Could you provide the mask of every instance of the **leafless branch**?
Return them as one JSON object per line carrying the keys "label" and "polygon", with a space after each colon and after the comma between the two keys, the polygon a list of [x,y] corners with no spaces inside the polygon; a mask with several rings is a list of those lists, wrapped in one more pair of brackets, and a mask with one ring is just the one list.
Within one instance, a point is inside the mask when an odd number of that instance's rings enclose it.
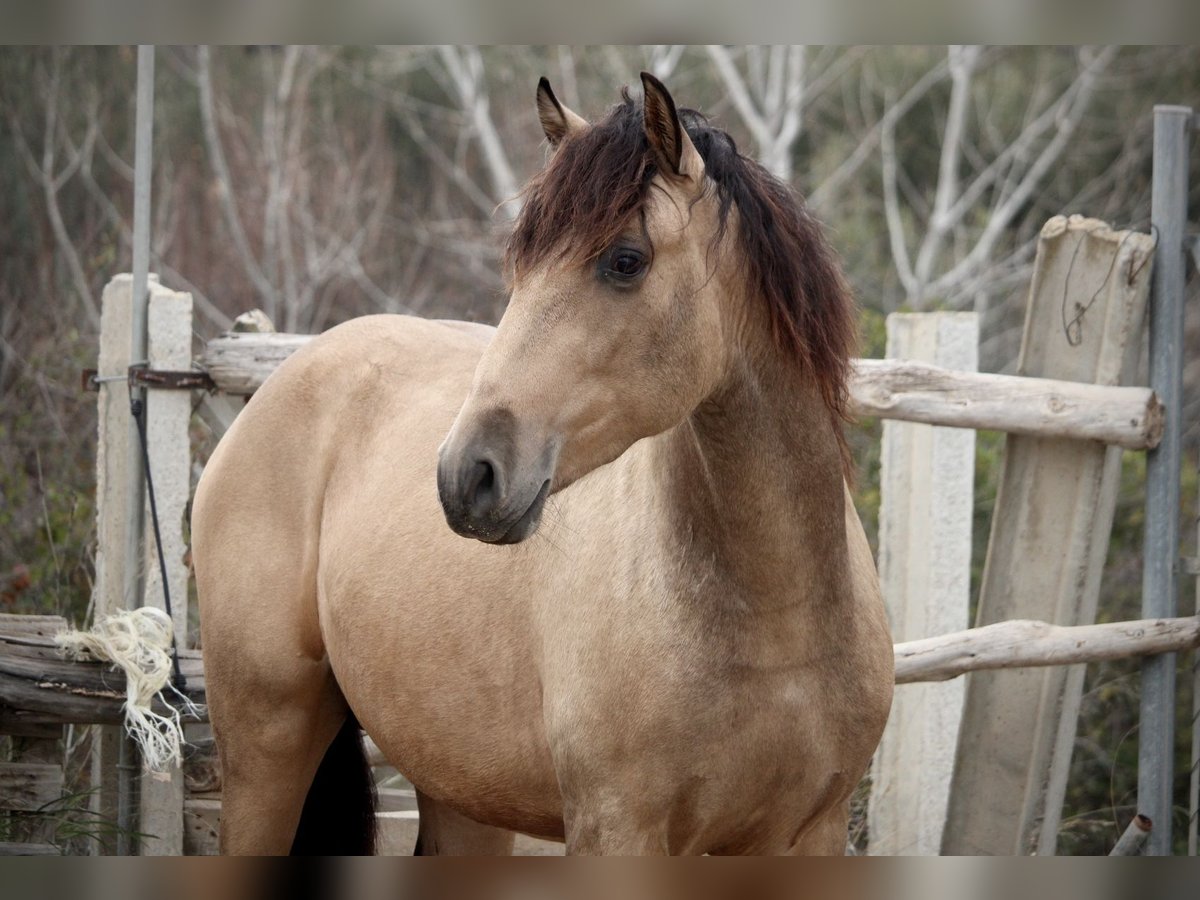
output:
{"label": "leafless branch", "polygon": [[880,134],[883,189],[885,216],[892,255],[900,279],[907,293],[912,294],[917,291],[917,281],[913,272],[905,235],[905,230],[896,188],[898,163],[894,137],[894,123],[886,123]]}
{"label": "leafless branch", "polygon": [[982,49],[977,46],[952,46],[947,50],[951,81],[951,90],[939,164],[939,169],[932,214],[923,240],[917,254],[914,275],[919,285],[928,282],[937,255],[948,230],[959,221],[948,216],[948,212],[958,193],[960,161],[964,142],[972,79]]}
{"label": "leafless branch", "polygon": [[[123,245],[132,247],[132,227],[125,219],[110,198],[99,185],[92,170],[92,154],[82,154],[79,175],[84,189],[100,209],[106,220],[117,230]],[[163,251],[152,244],[151,257],[154,269],[169,277],[174,283],[191,293],[197,308],[217,329],[226,330],[232,325],[232,319],[215,306],[203,291],[170,265],[163,256]],[[91,109],[90,114],[96,127],[96,133],[100,135],[99,122],[95,118],[95,111]],[[98,146],[105,143],[101,134],[97,142]]]}
{"label": "leafless branch", "polygon": [[1097,77],[1109,65],[1117,51],[1117,47],[1106,47],[1085,63],[1076,81],[1078,86],[1071,101],[1057,116],[1057,132],[1021,177],[1005,200],[992,214],[972,250],[955,265],[932,283],[929,290],[935,294],[943,292],[950,286],[979,268],[988,257],[1020,207],[1024,204],[1052,166],[1058,161],[1091,101]]}
{"label": "leafless branch", "polygon": [[490,111],[490,100],[485,79],[482,55],[477,47],[459,47],[444,45],[438,48],[440,58],[449,76],[459,103],[469,117],[475,135],[479,140],[484,160],[493,188],[495,201],[506,219],[514,219],[519,211],[519,187]]}
{"label": "leafless branch", "polygon": [[15,114],[10,114],[10,122],[18,150],[31,174],[40,185],[56,244],[65,262],[80,306],[94,329],[99,327],[99,309],[79,258],[78,252],[67,230],[58,200],[58,194],[78,169],[85,154],[90,156],[95,139],[95,130],[90,128],[81,150],[74,154],[62,171],[57,171],[57,145],[59,137],[58,106],[60,89],[61,51],[55,51],[52,71],[44,92],[44,118],[43,145],[40,164],[36,159],[26,139]]}
{"label": "leafless branch", "polygon": [[670,78],[676,68],[685,48],[685,45],[652,45],[649,49],[647,54],[648,58],[647,62],[649,70],[654,76],[664,81]]}
{"label": "leafless branch", "polygon": [[883,116],[876,122],[843,163],[815,189],[809,194],[809,203],[819,211],[829,206],[846,181],[855,174],[872,155],[879,144],[886,128],[894,129],[897,123],[934,87],[946,78],[949,70],[947,61],[943,60],[922,76],[906,93],[887,109]]}
{"label": "leafless branch", "polygon": [[245,273],[257,290],[269,317],[273,319],[278,315],[278,293],[262,269],[250,247],[234,198],[233,184],[215,116],[209,46],[201,46],[198,51],[198,68],[197,77],[203,133],[216,180],[222,209],[230,235]]}
{"label": "leafless branch", "polygon": [[577,112],[581,112],[581,101],[578,86],[575,53],[570,45],[558,45],[557,52],[562,92],[566,105]]}
{"label": "leafless branch", "polygon": [[738,68],[729,50],[721,45],[711,45],[706,49],[740,117],[757,144],[757,155],[764,166],[784,180],[791,180],[791,149],[800,132],[802,121],[801,115],[804,99],[804,72],[805,50],[799,46],[774,46],[765,51],[755,48],[746,49],[747,71],[744,75]]}

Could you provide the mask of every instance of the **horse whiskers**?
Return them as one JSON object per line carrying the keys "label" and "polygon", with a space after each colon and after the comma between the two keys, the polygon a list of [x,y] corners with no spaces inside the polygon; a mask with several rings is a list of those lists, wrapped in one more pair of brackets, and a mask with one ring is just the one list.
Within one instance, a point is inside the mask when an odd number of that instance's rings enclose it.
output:
{"label": "horse whiskers", "polygon": [[557,503],[548,500],[544,510],[553,514],[553,521],[544,517],[542,524],[534,538],[545,542],[558,553],[565,558],[569,558],[566,550],[557,544],[551,537],[551,531],[556,530],[566,530],[577,536],[577,532],[568,525]]}
{"label": "horse whiskers", "polygon": [[561,507],[556,497],[550,497],[547,502],[547,508],[555,515],[555,523],[558,528],[568,531],[573,535],[578,536],[579,532],[568,524],[568,521],[562,512]]}

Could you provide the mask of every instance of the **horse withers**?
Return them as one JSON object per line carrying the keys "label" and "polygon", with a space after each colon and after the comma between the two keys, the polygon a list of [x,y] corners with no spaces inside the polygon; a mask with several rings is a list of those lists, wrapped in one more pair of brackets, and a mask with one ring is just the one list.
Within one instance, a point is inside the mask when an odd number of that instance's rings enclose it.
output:
{"label": "horse withers", "polygon": [[300,350],[266,380],[216,449],[196,492],[193,537],[210,710],[223,766],[222,847],[227,853],[370,852],[373,817],[360,725],[418,790],[420,853],[509,852],[514,831],[564,841],[570,853],[842,853],[851,793],[869,763],[888,713],[893,683],[891,642],[869,547],[847,491],[843,428],[855,311],[834,255],[818,226],[788,188],[738,151],[729,136],[676,104],[658,80],[643,74],[643,100],[629,95],[594,125],[561,106],[544,79],[537,90],[537,111],[553,152],[529,186],[506,253],[512,298],[497,330],[397,316],[363,317],[333,329]]}

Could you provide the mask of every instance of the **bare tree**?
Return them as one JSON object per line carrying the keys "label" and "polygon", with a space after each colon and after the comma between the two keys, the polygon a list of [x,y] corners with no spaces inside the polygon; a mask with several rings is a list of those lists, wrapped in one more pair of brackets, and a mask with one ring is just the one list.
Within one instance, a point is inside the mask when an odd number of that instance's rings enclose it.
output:
{"label": "bare tree", "polygon": [[44,125],[40,158],[29,145],[15,111],[9,109],[9,120],[18,150],[31,176],[40,187],[44,200],[48,219],[59,251],[67,268],[78,306],[94,329],[99,328],[99,308],[74,243],[68,231],[59,202],[59,194],[78,171],[82,161],[90,156],[96,137],[96,128],[89,128],[80,148],[75,149],[60,167],[59,146],[64,127],[59,114],[62,62],[66,50],[57,47],[53,52],[50,72],[44,77],[41,93]]}
{"label": "bare tree", "polygon": [[664,81],[670,78],[675,71],[686,47],[682,45],[651,45],[647,50],[647,68],[656,77]]}
{"label": "bare tree", "polygon": [[[363,254],[378,242],[392,193],[391,177],[380,177],[379,155],[383,137],[378,112],[367,130],[367,142],[351,155],[343,144],[326,108],[318,145],[310,142],[314,132],[306,127],[314,104],[309,92],[315,78],[331,66],[332,52],[313,48],[288,46],[277,53],[261,53],[263,78],[262,107],[257,129],[217,95],[209,47],[199,47],[195,74],[204,139],[217,189],[222,214],[239,263],[268,315],[286,330],[318,330],[328,322],[336,284],[352,283],[382,311],[410,311],[410,306],[374,282],[362,261]],[[255,185],[237,185],[228,160],[226,130],[237,134],[239,146],[253,148]],[[250,211],[257,216],[260,228],[255,241],[247,224]],[[242,197],[256,195],[262,199],[252,208]]]}
{"label": "bare tree", "polygon": [[709,45],[708,53],[741,119],[755,141],[757,159],[772,173],[786,181],[792,177],[792,148],[801,131],[803,106],[805,97],[805,47],[794,45],[754,46],[745,48],[741,53],[743,67],[739,68],[732,52],[722,45]]}
{"label": "bare tree", "polygon": [[[430,168],[419,180],[428,193],[422,215],[397,219],[393,224],[401,231],[404,242],[448,283],[455,284],[455,293],[473,297],[478,310],[462,309],[455,300],[450,312],[459,315],[493,317],[498,311],[496,304],[503,281],[499,268],[500,257],[495,224],[505,231],[520,210],[519,182],[509,158],[515,134],[502,133],[493,110],[482,54],[477,48],[440,47],[379,49],[370,65],[345,72],[353,85],[386,105],[400,122],[406,134]],[[528,127],[515,132],[516,139],[533,150],[536,127],[530,102]],[[430,77],[439,90],[414,90],[411,80],[424,81]],[[563,66],[574,66],[574,53],[559,55]]]}
{"label": "bare tree", "polygon": [[706,47],[708,55],[733,107],[753,140],[758,161],[776,176],[786,181],[792,180],[795,148],[802,134],[806,108],[844,75],[866,52],[865,48],[850,48],[843,51],[824,47],[812,59],[806,47],[797,45],[748,46],[735,51],[719,44]]}
{"label": "bare tree", "polygon": [[[104,137],[104,125],[97,103],[86,103],[86,129],[84,141],[79,145],[75,144],[69,129],[63,128],[62,140],[70,156],[79,160],[77,176],[84,189],[104,218],[117,232],[123,249],[132,252],[132,224],[110,196],[110,190],[100,184],[94,170],[95,152],[97,148],[131,195],[133,183],[133,168],[113,149]],[[202,289],[168,262],[168,254],[179,223],[179,205],[173,199],[170,156],[165,154],[156,162],[156,186],[153,192],[156,203],[150,250],[152,270],[166,276],[170,283],[192,294],[196,310],[218,329],[228,329],[233,320],[212,302]]]}
{"label": "bare tree", "polygon": [[557,50],[558,65],[561,87],[556,89],[560,89],[567,106],[578,112],[581,112],[581,102],[578,84],[575,50],[569,45],[558,45]]}
{"label": "bare tree", "polygon": [[481,51],[475,46],[464,47],[444,45],[438,48],[438,56],[443,68],[444,80],[469,121],[472,135],[478,140],[482,157],[492,188],[492,194],[503,216],[509,220],[515,219],[520,209],[519,186],[493,118]]}
{"label": "bare tree", "polygon": [[1063,89],[1053,96],[1045,83],[1030,92],[1023,123],[1016,135],[1006,135],[1003,123],[989,119],[987,102],[972,116],[974,83],[986,56],[979,47],[950,47],[946,55],[951,87],[945,110],[939,161],[932,195],[905,174],[904,154],[897,147],[897,131],[904,117],[884,115],[880,130],[880,155],[885,216],[892,257],[909,304],[918,310],[939,299],[956,308],[973,301],[980,291],[995,290],[1015,268],[1022,273],[1032,251],[1032,234],[1021,235],[1007,254],[998,252],[1019,214],[1070,145],[1071,138],[1091,104],[1098,78],[1116,55],[1116,47],[1079,50],[1077,70]]}

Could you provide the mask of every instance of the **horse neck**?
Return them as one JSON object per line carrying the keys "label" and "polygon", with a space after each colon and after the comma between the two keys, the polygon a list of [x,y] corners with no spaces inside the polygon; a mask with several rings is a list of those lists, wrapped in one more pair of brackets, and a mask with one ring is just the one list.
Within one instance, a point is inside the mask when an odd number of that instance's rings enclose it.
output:
{"label": "horse neck", "polygon": [[734,353],[725,379],[688,419],[667,435],[662,483],[670,506],[676,535],[686,535],[690,552],[715,562],[750,601],[764,608],[780,608],[832,600],[843,595],[848,564],[842,454],[834,421],[813,379],[804,376],[796,362],[783,357],[767,328],[758,328],[758,337]]}

